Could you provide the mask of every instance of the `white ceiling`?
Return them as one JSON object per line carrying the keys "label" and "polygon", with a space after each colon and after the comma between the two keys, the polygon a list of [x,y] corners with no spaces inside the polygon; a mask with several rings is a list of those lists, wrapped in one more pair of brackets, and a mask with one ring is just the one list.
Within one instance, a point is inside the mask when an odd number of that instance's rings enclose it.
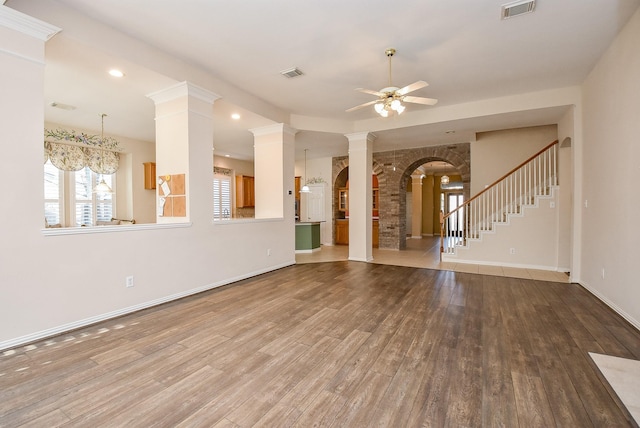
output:
{"label": "white ceiling", "polygon": [[[109,115],[104,127],[108,133],[149,141],[154,141],[154,104],[145,95],[176,83],[179,72],[165,73],[160,63],[153,72],[146,57],[126,60],[82,37],[87,25],[76,27],[62,15],[79,14],[118,30],[191,66],[197,66],[227,85],[209,88],[223,97],[214,104],[216,153],[251,159],[253,138],[248,129],[272,123],[271,119],[252,112],[241,96],[231,96],[232,88],[239,88],[288,114],[346,123],[377,118],[371,107],[346,114],[345,109],[374,99],[353,89],[361,87],[376,90],[388,86],[388,66],[384,50],[390,46],[398,49],[393,59],[393,84],[400,87],[422,79],[431,85],[412,94],[440,99],[435,107],[408,104],[407,112],[444,107],[467,102],[556,88],[579,85],[639,4],[640,0],[538,0],[534,13],[506,20],[499,19],[502,0],[407,0],[402,2],[369,0],[257,0],[235,1],[209,0],[120,0],[100,1],[74,0],[7,0],[5,5],[64,28],[62,32],[46,43],[45,91],[47,104],[54,101],[75,106],[73,112],[46,106],[45,120],[75,127],[99,130],[101,112]],[[374,151],[471,141],[476,132],[555,123],[565,110],[558,108],[388,130],[381,121],[374,146]],[[301,157],[306,147],[309,157],[347,155],[347,139],[340,133],[301,131],[296,138],[296,151]],[[106,68],[120,66],[127,75],[118,81],[106,75]],[[278,72],[296,66],[306,74],[287,80]],[[243,117],[237,122],[228,118],[235,110]],[[393,118],[375,120],[392,122]]]}

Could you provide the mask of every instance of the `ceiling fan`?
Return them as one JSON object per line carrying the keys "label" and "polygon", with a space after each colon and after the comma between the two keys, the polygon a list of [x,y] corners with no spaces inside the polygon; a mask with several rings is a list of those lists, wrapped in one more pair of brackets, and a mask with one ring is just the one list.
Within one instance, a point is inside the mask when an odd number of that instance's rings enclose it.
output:
{"label": "ceiling fan", "polygon": [[357,91],[377,96],[377,100],[371,101],[346,110],[347,113],[373,104],[375,111],[382,116],[386,117],[390,114],[395,113],[400,114],[406,109],[402,102],[414,103],[428,105],[435,105],[438,99],[410,96],[406,94],[428,86],[428,83],[424,81],[418,81],[404,87],[400,88],[392,86],[391,75],[391,58],[397,51],[393,48],[388,48],[384,51],[389,60],[389,87],[384,88],[376,91],[360,88],[356,89]]}

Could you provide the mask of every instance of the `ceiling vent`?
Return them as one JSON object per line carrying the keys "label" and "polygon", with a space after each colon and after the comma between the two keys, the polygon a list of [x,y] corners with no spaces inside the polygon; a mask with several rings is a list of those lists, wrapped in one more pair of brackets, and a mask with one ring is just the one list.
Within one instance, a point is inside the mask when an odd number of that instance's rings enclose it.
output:
{"label": "ceiling vent", "polygon": [[535,7],[535,0],[526,0],[522,1],[517,1],[502,5],[501,12],[501,18],[506,19],[528,13],[533,12]]}
{"label": "ceiling vent", "polygon": [[292,78],[300,76],[302,76],[304,73],[296,67],[289,69],[280,72],[282,75],[288,78]]}

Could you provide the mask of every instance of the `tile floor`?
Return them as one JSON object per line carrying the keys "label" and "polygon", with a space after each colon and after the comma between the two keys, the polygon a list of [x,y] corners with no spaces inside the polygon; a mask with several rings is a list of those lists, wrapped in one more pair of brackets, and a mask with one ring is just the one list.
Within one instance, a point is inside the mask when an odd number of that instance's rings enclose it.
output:
{"label": "tile floor", "polygon": [[593,353],[589,353],[596,365],[628,410],[637,423],[640,423],[640,361]]}
{"label": "tile floor", "polygon": [[[421,239],[407,239],[407,250],[401,250],[373,249],[373,263],[425,268],[510,277],[569,283],[569,277],[566,273],[531,269],[522,269],[507,267],[445,262],[439,262],[439,237],[425,237]],[[349,247],[345,245],[322,246],[320,251],[312,253],[296,253],[296,263],[309,263],[347,260]]]}

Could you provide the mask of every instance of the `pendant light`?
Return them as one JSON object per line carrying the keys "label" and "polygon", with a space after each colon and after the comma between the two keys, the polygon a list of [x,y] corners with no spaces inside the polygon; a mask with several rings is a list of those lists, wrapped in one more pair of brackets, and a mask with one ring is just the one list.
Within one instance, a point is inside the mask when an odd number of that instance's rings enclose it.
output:
{"label": "pendant light", "polygon": [[307,149],[304,150],[305,154],[304,172],[305,184],[301,187],[300,193],[311,193],[309,186],[306,184],[307,182],[307,176],[306,159]]}
{"label": "pendant light", "polygon": [[443,162],[443,174],[441,177],[441,181],[440,179],[441,184],[449,184],[450,180],[449,176],[447,175],[446,174],[446,164],[447,163]]}
{"label": "pendant light", "polygon": [[[106,183],[102,174],[101,173],[99,182],[93,189],[93,193],[102,194],[109,194],[114,193],[110,186]],[[103,147],[104,143],[104,117],[108,115],[102,112],[101,117],[102,124],[101,125],[101,130],[100,147]],[[101,150],[102,157],[104,158],[104,150]]]}

